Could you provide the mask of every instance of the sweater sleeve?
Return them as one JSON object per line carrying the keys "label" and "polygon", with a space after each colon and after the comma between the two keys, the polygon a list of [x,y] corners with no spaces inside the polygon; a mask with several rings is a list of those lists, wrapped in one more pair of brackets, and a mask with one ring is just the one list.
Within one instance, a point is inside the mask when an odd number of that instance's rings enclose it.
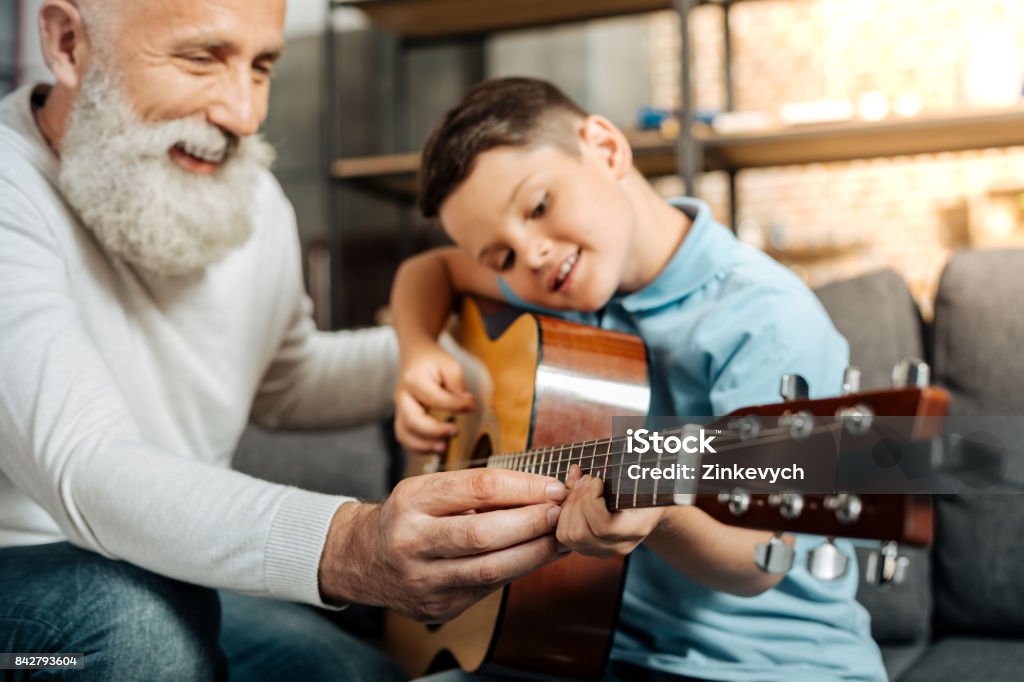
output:
{"label": "sweater sleeve", "polygon": [[330,333],[316,331],[310,314],[311,306],[308,297],[300,293],[300,300],[284,339],[262,381],[253,404],[252,421],[267,428],[336,428],[356,425],[389,416],[393,410],[392,395],[397,379],[398,351],[397,340],[392,327],[383,327]]}
{"label": "sweater sleeve", "polygon": [[312,303],[305,291],[301,275],[302,259],[293,210],[276,181],[267,173],[261,195],[278,211],[277,220],[283,228],[276,231],[276,250],[271,256],[277,263],[284,259],[286,275],[276,283],[275,300],[285,314],[280,324],[283,331],[258,387],[252,406],[251,419],[262,427],[299,429],[348,427],[387,417],[393,412],[392,394],[397,380],[398,358],[397,338],[390,326],[350,331],[324,332],[316,329],[312,319]]}
{"label": "sweater sleeve", "polygon": [[111,558],[125,560],[158,573],[197,584],[321,605],[316,574],[328,527],[343,498],[312,493],[265,482],[189,458],[186,453],[171,453],[141,439],[138,423],[79,315],[58,241],[48,230],[45,218],[17,188],[0,177],[0,383],[0,469],[13,485],[48,513],[71,542]]}

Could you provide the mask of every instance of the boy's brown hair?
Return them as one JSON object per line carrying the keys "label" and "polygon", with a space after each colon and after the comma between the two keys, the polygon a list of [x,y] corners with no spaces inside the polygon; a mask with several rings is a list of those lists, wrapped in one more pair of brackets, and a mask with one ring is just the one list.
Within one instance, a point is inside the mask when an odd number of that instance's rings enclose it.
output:
{"label": "boy's brown hair", "polygon": [[423,150],[419,180],[419,206],[424,216],[430,218],[436,217],[444,201],[470,174],[477,158],[481,153],[500,146],[523,147],[527,148],[550,144],[574,156],[580,156],[574,123],[588,114],[556,87],[543,80],[528,78],[502,78],[483,82],[472,88],[432,132]]}

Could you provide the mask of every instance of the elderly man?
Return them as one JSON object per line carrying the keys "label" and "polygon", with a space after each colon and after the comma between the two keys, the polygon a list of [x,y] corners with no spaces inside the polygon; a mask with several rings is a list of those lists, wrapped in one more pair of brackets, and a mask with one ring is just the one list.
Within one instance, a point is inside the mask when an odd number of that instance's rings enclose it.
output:
{"label": "elderly man", "polygon": [[538,476],[484,471],[438,474],[405,481],[384,503],[372,504],[261,482],[228,469],[231,453],[248,419],[270,427],[334,426],[376,418],[388,410],[397,352],[391,330],[328,335],[314,332],[302,286],[292,210],[266,168],[272,153],[256,134],[265,116],[271,69],[282,48],[283,0],[45,0],[39,19],[44,52],[57,84],[22,88],[0,103],[0,575],[0,652],[85,652],[84,677],[98,679],[202,679],[224,677],[382,679],[399,675],[392,662],[298,603],[333,606],[356,600],[435,620],[453,616],[492,589],[558,556],[551,529],[566,491],[559,483]]}

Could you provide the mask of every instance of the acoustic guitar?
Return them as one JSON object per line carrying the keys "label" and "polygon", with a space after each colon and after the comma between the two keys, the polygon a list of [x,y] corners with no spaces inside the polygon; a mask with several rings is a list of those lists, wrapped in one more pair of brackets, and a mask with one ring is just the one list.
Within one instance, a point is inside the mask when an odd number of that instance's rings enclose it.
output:
{"label": "acoustic guitar", "polygon": [[[845,571],[845,559],[831,544],[831,537],[854,537],[887,541],[869,569],[878,582],[898,582],[906,562],[896,551],[895,542],[924,546],[931,541],[932,515],[930,496],[905,494],[852,494],[832,487],[846,476],[842,456],[878,443],[870,422],[885,414],[905,417],[887,429],[907,443],[937,437],[949,398],[942,390],[927,386],[927,371],[918,364],[903,365],[900,386],[888,391],[857,393],[855,384],[840,397],[809,401],[802,378],[784,377],[785,403],[749,407],[700,428],[713,432],[718,467],[737,462],[756,467],[781,461],[817,472],[802,488],[698,480],[637,478],[633,463],[645,468],[701,467],[700,454],[673,455],[655,460],[628,451],[627,438],[613,432],[613,417],[636,417],[642,425],[649,403],[645,349],[638,337],[515,310],[489,302],[465,300],[456,337],[478,368],[466,374],[477,397],[477,410],[455,417],[459,429],[442,461],[433,457],[409,457],[407,476],[479,465],[534,472],[565,480],[571,463],[605,481],[604,496],[610,510],[692,503],[723,523],[775,531],[772,541],[760,547],[755,561],[766,571],[782,572],[793,562],[792,550],[776,538],[785,531],[829,536],[819,558],[809,558],[809,566],[826,580]],[[605,665],[620,604],[626,564],[623,558],[600,559],[571,554],[492,593],[449,623],[425,625],[391,612],[386,617],[385,646],[412,677],[457,665],[468,671],[521,671],[577,679],[597,679]],[[681,441],[695,427],[683,424],[677,433]]]}

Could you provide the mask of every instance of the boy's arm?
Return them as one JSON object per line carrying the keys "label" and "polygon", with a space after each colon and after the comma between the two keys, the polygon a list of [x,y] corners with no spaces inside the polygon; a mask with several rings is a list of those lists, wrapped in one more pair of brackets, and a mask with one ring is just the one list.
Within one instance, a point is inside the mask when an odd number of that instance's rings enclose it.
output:
{"label": "boy's arm", "polygon": [[400,373],[395,395],[396,416],[395,425],[396,437],[408,449],[419,452],[444,451],[447,438],[454,434],[454,426],[431,415],[429,410],[464,411],[473,408],[473,397],[465,389],[461,365],[438,344],[438,336],[443,329],[451,311],[457,294],[475,294],[499,300],[503,298],[496,273],[475,261],[468,253],[453,247],[444,247],[425,252],[403,262],[396,274],[391,296],[394,325],[400,345]]}

